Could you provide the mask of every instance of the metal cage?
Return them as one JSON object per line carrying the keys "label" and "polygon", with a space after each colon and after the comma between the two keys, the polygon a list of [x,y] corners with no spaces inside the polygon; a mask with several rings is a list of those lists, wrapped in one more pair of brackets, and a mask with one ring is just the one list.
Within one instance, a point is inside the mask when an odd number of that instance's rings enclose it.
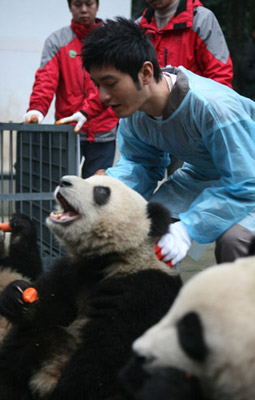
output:
{"label": "metal cage", "polygon": [[0,123],[0,217],[2,221],[9,219],[13,213],[20,212],[29,216],[36,224],[41,254],[44,264],[52,261],[51,258],[62,254],[62,249],[52,236],[45,223],[45,219],[54,207],[54,200],[53,193],[61,177],[65,175],[79,175],[79,169],[80,155],[79,136],[73,132],[73,126],[65,125],[41,125],[6,123]]}

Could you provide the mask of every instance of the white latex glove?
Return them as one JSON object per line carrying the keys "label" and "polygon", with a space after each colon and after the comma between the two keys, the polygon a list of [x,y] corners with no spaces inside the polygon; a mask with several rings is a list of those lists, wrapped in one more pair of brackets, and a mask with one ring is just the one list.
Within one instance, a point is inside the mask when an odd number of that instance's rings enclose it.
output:
{"label": "white latex glove", "polygon": [[77,123],[74,129],[75,132],[78,132],[86,121],[87,121],[87,118],[79,111],[68,117],[63,118],[57,121],[56,120],[56,124],[65,124],[71,122],[77,121]]}
{"label": "white latex glove", "polygon": [[188,251],[191,246],[191,239],[186,228],[182,222],[180,221],[169,225],[169,232],[161,237],[156,246],[162,251],[156,253],[158,258],[165,262],[171,261],[171,265],[175,265],[185,257]]}
{"label": "white latex glove", "polygon": [[23,122],[30,123],[41,123],[44,118],[44,115],[38,110],[31,110],[27,112],[26,112],[23,117]]}

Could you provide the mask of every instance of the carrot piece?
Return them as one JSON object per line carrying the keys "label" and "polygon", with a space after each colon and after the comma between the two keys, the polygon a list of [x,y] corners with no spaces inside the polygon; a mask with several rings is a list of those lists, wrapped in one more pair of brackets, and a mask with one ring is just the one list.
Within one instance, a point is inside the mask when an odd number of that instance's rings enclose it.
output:
{"label": "carrot piece", "polygon": [[25,289],[22,295],[23,301],[27,303],[32,303],[38,300],[39,300],[38,294],[36,289],[32,287],[28,287],[30,288]]}
{"label": "carrot piece", "polygon": [[39,121],[37,115],[32,115],[29,120],[28,122],[34,124],[38,124]]}
{"label": "carrot piece", "polygon": [[11,232],[10,222],[3,222],[5,223],[0,223],[0,230],[2,230],[4,232]]}

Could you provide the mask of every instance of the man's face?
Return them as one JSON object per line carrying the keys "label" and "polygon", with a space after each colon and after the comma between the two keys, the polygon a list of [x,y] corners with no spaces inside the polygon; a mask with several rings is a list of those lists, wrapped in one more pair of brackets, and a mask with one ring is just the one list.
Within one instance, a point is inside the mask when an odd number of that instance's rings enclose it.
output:
{"label": "man's face", "polygon": [[164,10],[162,9],[166,8],[172,4],[175,3],[176,0],[146,0],[146,1],[150,7],[151,6],[153,9],[158,10]]}
{"label": "man's face", "polygon": [[122,72],[112,67],[103,67],[99,69],[91,67],[90,72],[91,77],[98,88],[100,100],[107,105],[112,107],[118,118],[123,118],[129,116],[139,109],[141,109],[146,100],[146,95],[144,89],[144,85],[142,84],[141,73],[138,74],[139,84],[136,85],[130,75]]}
{"label": "man's face", "polygon": [[72,0],[71,3],[70,10],[72,14],[74,22],[83,25],[88,28],[94,24],[95,22],[96,14],[98,10],[98,6],[96,0]]}

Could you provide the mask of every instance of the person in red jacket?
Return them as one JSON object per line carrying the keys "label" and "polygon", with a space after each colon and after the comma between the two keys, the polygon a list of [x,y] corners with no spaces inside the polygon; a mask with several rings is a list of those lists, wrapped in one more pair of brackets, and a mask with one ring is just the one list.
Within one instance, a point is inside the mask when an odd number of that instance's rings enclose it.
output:
{"label": "person in red jacket", "polygon": [[97,170],[112,166],[114,158],[118,119],[111,108],[105,108],[99,99],[98,91],[91,79],[89,73],[82,68],[81,53],[83,44],[89,32],[103,21],[96,17],[99,5],[99,0],[68,0],[69,9],[72,15],[71,25],[52,33],[45,42],[40,66],[36,73],[32,93],[30,97],[29,107],[24,117],[24,122],[31,122],[31,117],[35,116],[40,124],[46,115],[55,94],[56,95],[55,108],[55,117],[58,123],[75,123],[75,131],[81,133],[81,154],[86,158],[81,175],[85,178],[94,174]]}
{"label": "person in red jacket", "polygon": [[169,65],[177,67],[181,65],[193,72],[199,75],[212,79],[228,86],[232,88],[233,71],[233,67],[228,48],[221,28],[215,16],[209,9],[205,8],[199,0],[146,0],[149,6],[144,12],[139,21],[140,25],[144,29],[151,40],[156,50],[160,68]]}
{"label": "person in red jacket", "polygon": [[[233,71],[233,67],[228,48],[221,28],[215,16],[209,9],[205,8],[199,0],[146,0],[149,6],[143,13],[141,18],[138,21],[140,25],[146,32],[153,44],[156,51],[160,68],[169,65],[177,67],[181,65],[193,72],[199,75],[215,80],[232,88]],[[182,166],[182,162],[171,155],[171,163],[167,169],[168,175],[170,175],[177,169]]]}

